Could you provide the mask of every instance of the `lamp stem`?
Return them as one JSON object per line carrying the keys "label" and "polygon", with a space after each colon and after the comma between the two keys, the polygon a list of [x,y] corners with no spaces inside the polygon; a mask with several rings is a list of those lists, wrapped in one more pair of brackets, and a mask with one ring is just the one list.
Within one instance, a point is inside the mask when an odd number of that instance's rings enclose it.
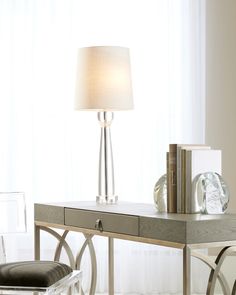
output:
{"label": "lamp stem", "polygon": [[108,112],[104,111],[102,112],[98,112],[98,119],[100,123],[101,129],[100,145],[99,162],[99,169],[98,190],[97,203],[116,203],[118,198],[115,194],[114,173],[113,160],[112,147],[110,127],[113,119],[113,112]]}

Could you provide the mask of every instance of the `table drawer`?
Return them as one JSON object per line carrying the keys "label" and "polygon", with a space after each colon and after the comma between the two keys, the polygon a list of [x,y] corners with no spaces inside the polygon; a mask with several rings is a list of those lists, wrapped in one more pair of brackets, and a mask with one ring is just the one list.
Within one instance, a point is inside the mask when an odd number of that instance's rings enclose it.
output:
{"label": "table drawer", "polygon": [[78,227],[90,229],[95,229],[103,231],[130,235],[139,236],[139,220],[138,216],[129,215],[115,214],[105,213],[101,212],[97,212],[86,210],[75,209],[65,208],[65,225]]}

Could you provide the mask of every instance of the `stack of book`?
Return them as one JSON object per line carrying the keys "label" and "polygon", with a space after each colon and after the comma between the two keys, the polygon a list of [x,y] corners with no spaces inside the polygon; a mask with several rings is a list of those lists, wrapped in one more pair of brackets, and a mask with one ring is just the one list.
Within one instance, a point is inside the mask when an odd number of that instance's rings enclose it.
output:
{"label": "stack of book", "polygon": [[167,211],[171,213],[197,213],[201,210],[195,199],[194,188],[193,183],[200,174],[207,172],[215,172],[221,175],[221,150],[215,150],[206,145],[199,145],[169,144],[169,152],[167,152]]}

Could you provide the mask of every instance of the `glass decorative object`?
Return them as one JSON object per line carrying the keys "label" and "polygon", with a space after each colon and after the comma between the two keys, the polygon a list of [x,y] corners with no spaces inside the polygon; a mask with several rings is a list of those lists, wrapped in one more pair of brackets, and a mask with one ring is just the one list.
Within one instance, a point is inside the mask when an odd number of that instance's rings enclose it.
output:
{"label": "glass decorative object", "polygon": [[196,180],[194,184],[194,192],[199,204],[201,204],[201,213],[208,214],[221,214],[225,212],[228,206],[229,200],[229,190],[226,184],[221,175],[213,172],[205,172],[207,173],[200,174]]}
{"label": "glass decorative object", "polygon": [[161,176],[155,185],[154,190],[154,202],[158,212],[167,212],[167,175],[165,174],[162,176]]}

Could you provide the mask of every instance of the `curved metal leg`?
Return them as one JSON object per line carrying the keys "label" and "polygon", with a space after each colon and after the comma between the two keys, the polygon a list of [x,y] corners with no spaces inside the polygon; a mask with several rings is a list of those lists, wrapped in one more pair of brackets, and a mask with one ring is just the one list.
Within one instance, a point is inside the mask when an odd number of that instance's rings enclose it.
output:
{"label": "curved metal leg", "polygon": [[[80,269],[80,266],[82,258],[83,255],[88,243],[88,239],[86,239],[83,244],[81,248],[76,257],[75,263],[75,267],[76,269]],[[81,295],[84,295],[84,292],[82,288],[81,289],[81,285],[80,287]],[[90,287],[91,289],[91,284]],[[78,290],[78,285],[77,288]]]}
{"label": "curved metal leg", "polygon": [[235,295],[236,293],[236,280],[235,280],[232,291],[231,295]]}
{"label": "curved metal leg", "polygon": [[[94,246],[92,241],[93,235],[88,235],[84,234],[85,240],[82,246],[75,259],[71,249],[67,242],[65,240],[69,231],[65,230],[62,235],[50,228],[42,226],[40,226],[40,229],[50,234],[58,240],[58,242],[57,247],[55,251],[54,258],[55,262],[60,260],[60,257],[63,246],[67,254],[70,264],[70,266],[74,269],[79,269],[84,252],[86,248],[87,247],[88,247],[90,255],[91,265],[91,281],[90,286],[89,295],[93,295],[95,294],[97,278],[97,264],[95,250]],[[84,291],[82,289],[80,285],[79,287],[82,295],[84,295]]]}
{"label": "curved metal leg", "polygon": [[[215,262],[213,261],[207,256],[201,253],[197,252],[192,252],[192,256],[202,261],[203,262],[213,270],[215,270],[217,266]],[[230,289],[228,284],[222,272],[219,271],[218,276],[219,281],[224,295],[229,295],[230,293]]]}
{"label": "curved metal leg", "polygon": [[59,261],[60,258],[63,245],[64,242],[67,235],[69,231],[66,230],[61,237],[60,241],[58,243],[57,247],[55,251],[54,258],[55,261]]}
{"label": "curved metal leg", "polygon": [[55,237],[59,242],[59,244],[56,250],[57,251],[58,249],[58,253],[55,253],[54,257],[57,257],[59,261],[60,255],[58,254],[62,253],[60,251],[60,244],[63,245],[64,248],[66,252],[69,259],[70,265],[74,270],[75,266],[75,262],[73,254],[71,249],[67,242],[65,240],[65,236],[68,235],[64,233],[63,236],[62,236],[55,231],[50,228],[44,227],[40,227],[40,229],[45,231],[49,233]]}
{"label": "curved metal leg", "polygon": [[80,267],[81,262],[82,258],[83,255],[85,250],[88,245],[88,239],[86,238],[81,248],[76,257],[75,264],[76,269],[79,269]]}
{"label": "curved metal leg", "polygon": [[76,268],[80,268],[82,257],[86,248],[87,247],[88,247],[90,255],[91,263],[91,271],[92,269],[91,276],[91,281],[89,295],[93,295],[95,294],[97,278],[97,264],[95,251],[94,246],[92,240],[93,235],[88,235],[84,234],[85,238],[84,244],[82,246],[80,250],[77,255],[76,260]]}
{"label": "curved metal leg", "polygon": [[[215,261],[216,266],[215,269],[212,269],[210,274],[208,283],[207,292],[206,294],[208,295],[212,295],[214,294],[215,286],[217,278],[219,275],[220,269],[222,265],[222,264],[227,256],[228,255],[232,253],[236,252],[236,246],[229,246],[231,247],[226,247],[220,252]],[[228,294],[230,294],[229,292]]]}

